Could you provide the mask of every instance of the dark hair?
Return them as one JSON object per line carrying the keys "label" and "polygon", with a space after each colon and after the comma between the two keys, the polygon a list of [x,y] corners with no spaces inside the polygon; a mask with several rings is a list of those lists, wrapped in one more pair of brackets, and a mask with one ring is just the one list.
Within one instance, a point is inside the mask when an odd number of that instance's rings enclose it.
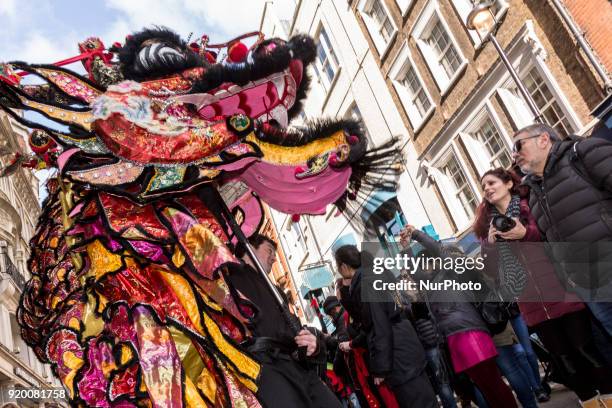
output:
{"label": "dark hair", "polygon": [[345,264],[352,268],[359,268],[361,265],[361,255],[359,251],[356,246],[352,245],[344,245],[336,250],[334,255],[337,266],[339,267],[343,264]]}
{"label": "dark hair", "polygon": [[[247,238],[248,242],[256,249],[259,248],[262,244],[266,242],[270,244],[275,251],[277,248],[277,243],[267,236],[262,234],[256,233]],[[236,246],[235,253],[235,257],[241,258],[247,253],[246,248],[240,241]]]}
{"label": "dark hair", "polygon": [[[138,81],[144,81],[162,77],[173,74],[179,73],[187,69],[205,65],[206,63],[203,58],[191,50],[186,43],[178,34],[167,28],[162,26],[156,26],[144,29],[127,37],[124,45],[118,49],[118,55],[120,63],[121,71],[125,79],[132,79]],[[175,60],[159,62],[144,73],[139,72],[135,69],[134,64],[138,57],[138,53],[143,43],[148,40],[157,40],[174,46],[184,54],[186,60],[174,61]]]}
{"label": "dark hair", "polygon": [[562,140],[561,136],[559,134],[555,129],[550,126],[546,124],[540,123],[535,123],[522,128],[513,134],[513,139],[524,133],[528,137],[533,136],[537,136],[544,133],[547,133],[552,143]]}
{"label": "dark hair", "polygon": [[[509,192],[513,195],[518,195],[522,198],[526,197],[528,193],[526,187],[520,185],[521,181],[517,174],[510,170],[508,170],[501,168],[491,169],[484,173],[480,180],[481,182],[487,175],[491,175],[499,179],[505,183],[511,181],[513,184]],[[488,235],[489,225],[491,214],[491,204],[483,198],[483,199],[476,211],[476,216],[473,226],[473,230],[476,236],[480,239],[484,239]]]}

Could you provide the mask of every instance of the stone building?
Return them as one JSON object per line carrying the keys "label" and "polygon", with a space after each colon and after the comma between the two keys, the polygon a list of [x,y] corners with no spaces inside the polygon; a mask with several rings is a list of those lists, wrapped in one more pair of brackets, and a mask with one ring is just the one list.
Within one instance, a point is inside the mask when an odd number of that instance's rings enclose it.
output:
{"label": "stone building", "polygon": [[440,207],[427,208],[427,202],[437,200],[434,188],[416,183],[419,170],[416,152],[408,136],[408,132],[386,85],[374,55],[360,29],[358,22],[347,2],[322,0],[320,1],[296,1],[290,13],[281,14],[275,2],[267,2],[261,20],[260,30],[268,37],[274,36],[288,38],[298,33],[309,33],[318,44],[317,58],[309,72],[312,78],[310,91],[304,105],[303,113],[291,125],[299,125],[308,120],[325,117],[351,117],[361,119],[365,126],[370,146],[377,146],[396,138],[398,148],[397,157],[403,164],[397,192],[376,191],[351,202],[352,211],[341,216],[332,205],[326,213],[316,216],[302,216],[299,221],[294,221],[291,216],[272,212],[287,259],[302,300],[308,298],[305,309],[309,321],[315,320],[316,307],[310,307],[313,295],[319,302],[333,291],[333,250],[343,244],[352,243],[357,244],[365,240],[379,242],[391,250],[399,229],[398,218],[445,238],[450,237],[452,232]]}
{"label": "stone building", "polygon": [[[461,237],[468,234],[476,207],[483,197],[478,179],[489,168],[511,164],[511,136],[518,129],[532,122],[533,116],[490,41],[483,42],[476,32],[467,28],[467,18],[474,5],[471,0],[352,0],[349,5],[374,54],[378,66],[416,149],[418,163],[422,170],[419,180],[434,187],[454,235]],[[547,122],[564,134],[585,134],[594,123],[590,113],[604,98],[609,79],[611,56],[609,44],[612,6],[608,1],[538,0],[516,1],[497,0],[492,7],[498,26],[496,37]],[[572,32],[572,25],[585,32],[586,41],[592,44],[584,49],[578,46],[576,37]],[[595,57],[589,60],[587,53]]]}
{"label": "stone building", "polygon": [[[306,277],[306,265],[331,261],[334,248],[344,243],[357,243],[365,239],[391,244],[398,229],[394,220],[400,219],[423,229],[438,238],[456,240],[469,253],[476,253],[479,247],[471,231],[475,208],[482,198],[479,177],[491,167],[511,165],[511,135],[518,129],[534,121],[532,114],[491,42],[482,40],[476,32],[467,28],[467,18],[477,0],[294,0],[291,13],[281,14],[275,2],[266,1],[259,28],[268,36],[289,37],[300,32],[310,34],[317,43],[317,57],[311,72],[313,80],[302,116],[294,122],[322,116],[361,117],[374,147],[393,137],[400,139],[404,168],[396,194],[381,193],[354,203],[358,209],[350,221],[330,209],[324,216],[304,217],[297,223],[279,213],[274,216],[297,286]],[[496,21],[496,37],[547,122],[563,133],[588,134],[596,121],[591,113],[595,108],[599,118],[610,117],[610,108],[602,105],[610,82],[610,24],[612,7],[608,1],[540,0],[514,1],[498,0],[491,5]],[[583,48],[576,35],[584,31]],[[355,224],[369,226],[369,231],[361,229]]]}
{"label": "stone building", "polygon": [[[0,178],[0,407],[15,405],[9,398],[8,391],[16,387],[40,390],[61,389],[61,384],[53,375],[49,366],[40,363],[34,354],[21,338],[15,315],[21,292],[29,276],[26,265],[29,254],[29,240],[33,234],[40,210],[38,199],[38,181],[30,171],[20,169],[11,176]],[[4,113],[0,111],[0,151],[26,151],[27,129],[13,121]],[[33,398],[17,400],[20,407],[68,406],[64,401],[47,402]]]}

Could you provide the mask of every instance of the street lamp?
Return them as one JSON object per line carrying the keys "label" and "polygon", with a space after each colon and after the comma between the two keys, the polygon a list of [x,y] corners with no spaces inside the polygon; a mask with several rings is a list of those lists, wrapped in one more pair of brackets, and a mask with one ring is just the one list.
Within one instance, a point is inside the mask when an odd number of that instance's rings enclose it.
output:
{"label": "street lamp", "polygon": [[534,116],[534,121],[542,123],[543,121],[542,114],[527,90],[508,59],[503,49],[495,37],[495,32],[498,26],[498,22],[495,17],[491,9],[495,5],[496,0],[490,0],[475,5],[467,18],[467,25],[468,29],[475,30],[478,34],[483,43],[490,40],[498,53],[503,63],[506,67]]}

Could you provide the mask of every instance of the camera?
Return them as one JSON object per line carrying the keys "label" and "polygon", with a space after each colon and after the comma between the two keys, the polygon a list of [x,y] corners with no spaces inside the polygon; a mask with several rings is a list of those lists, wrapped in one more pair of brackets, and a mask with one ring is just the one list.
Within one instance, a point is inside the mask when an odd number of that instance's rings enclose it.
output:
{"label": "camera", "polygon": [[512,219],[504,215],[497,215],[492,218],[492,224],[495,228],[496,229],[501,232],[505,232],[509,231],[515,227],[516,226],[516,222]]}

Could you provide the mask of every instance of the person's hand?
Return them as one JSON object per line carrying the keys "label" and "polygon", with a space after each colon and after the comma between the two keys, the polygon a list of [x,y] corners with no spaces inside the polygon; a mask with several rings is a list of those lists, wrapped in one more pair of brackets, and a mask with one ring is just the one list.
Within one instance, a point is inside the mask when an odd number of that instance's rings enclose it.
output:
{"label": "person's hand", "polygon": [[415,229],[415,227],[411,225],[406,225],[400,232],[400,245],[404,248],[408,247],[410,243],[412,238],[412,234]]}
{"label": "person's hand", "polygon": [[339,345],[338,346],[340,350],[346,353],[350,351],[351,349],[350,341],[346,341],[339,343]]}
{"label": "person's hand", "polygon": [[380,377],[374,377],[373,380],[375,385],[378,386],[384,381],[384,378]]}
{"label": "person's hand", "polygon": [[317,341],[317,337],[309,331],[305,329],[302,329],[295,338],[295,341],[298,347],[306,347],[306,356],[312,356],[316,352],[318,348]]}
{"label": "person's hand", "polygon": [[516,224],[514,228],[506,232],[498,233],[500,237],[506,240],[519,240],[523,239],[527,232],[526,227],[522,224],[518,218],[513,218]]}
{"label": "person's hand", "polygon": [[497,236],[501,233],[491,224],[489,229],[488,238],[487,240],[490,244],[494,244],[496,241]]}

